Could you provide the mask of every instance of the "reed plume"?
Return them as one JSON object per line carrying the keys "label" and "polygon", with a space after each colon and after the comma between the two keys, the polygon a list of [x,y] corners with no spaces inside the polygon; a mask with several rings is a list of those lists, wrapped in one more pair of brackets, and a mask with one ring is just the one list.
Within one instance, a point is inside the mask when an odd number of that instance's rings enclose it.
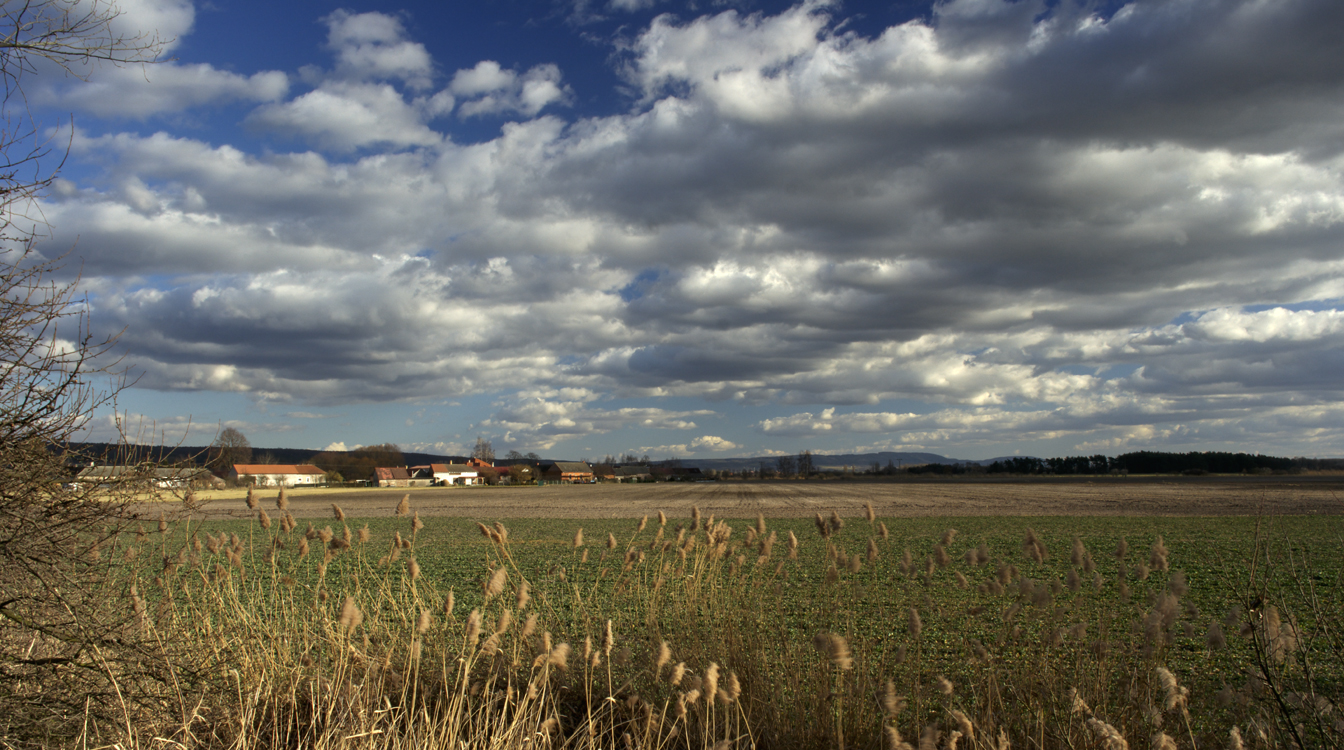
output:
{"label": "reed plume", "polygon": [[1099,719],[1092,717],[1087,720],[1088,726],[1103,744],[1105,750],[1129,750],[1129,745],[1120,732],[1113,726]]}
{"label": "reed plume", "polygon": [[1159,535],[1151,548],[1148,565],[1152,570],[1159,571],[1167,571],[1169,566],[1168,557],[1168,550],[1165,545],[1162,536]]}
{"label": "reed plume", "polygon": [[717,695],[718,689],[719,667],[716,662],[710,662],[702,679],[702,689],[708,703],[710,699]]}
{"label": "reed plume", "polygon": [[852,654],[845,638],[833,632],[822,632],[813,637],[813,647],[833,664],[843,670],[851,670],[853,666]]}
{"label": "reed plume", "polygon": [[406,493],[396,507],[395,512],[397,516],[405,516],[409,514],[410,510],[410,502],[409,493]]}
{"label": "reed plume", "polygon": [[363,615],[352,596],[346,596],[341,608],[338,623],[347,633],[351,632],[363,622]]}
{"label": "reed plume", "polygon": [[501,593],[504,589],[505,584],[507,580],[507,569],[502,565],[497,569],[495,569],[487,580],[483,588],[485,596],[488,599]]}
{"label": "reed plume", "polygon": [[479,609],[473,609],[469,614],[466,626],[465,635],[468,646],[475,646],[482,631],[482,616]]}
{"label": "reed plume", "polygon": [[896,686],[893,680],[888,679],[885,688],[882,698],[882,705],[884,710],[889,718],[893,719],[906,708],[907,702],[904,696],[898,695]]}
{"label": "reed plume", "polygon": [[663,639],[660,643],[655,665],[655,676],[660,676],[662,669],[671,661],[671,651],[669,642]]}
{"label": "reed plume", "polygon": [[1175,675],[1164,667],[1156,667],[1156,672],[1165,695],[1165,710],[1170,711],[1180,708],[1183,712],[1187,710],[1189,693],[1188,689],[1179,685]]}
{"label": "reed plume", "polygon": [[975,733],[973,724],[967,715],[963,712],[956,709],[952,709],[951,714],[958,727],[963,737],[970,741],[974,741]]}
{"label": "reed plume", "polygon": [[844,523],[837,510],[833,509],[831,512],[829,523],[830,529],[832,533],[838,533],[843,529]]}
{"label": "reed plume", "polygon": [[547,664],[558,669],[563,670],[567,669],[568,663],[568,658],[571,651],[571,646],[567,643],[563,642],[556,645],[549,653],[547,657]]}
{"label": "reed plume", "polygon": [[726,689],[720,691],[720,695],[726,693],[727,701],[729,703],[737,701],[741,694],[741,688],[738,676],[735,671],[730,671],[728,674]]}
{"label": "reed plume", "polygon": [[1038,563],[1043,563],[1046,553],[1046,549],[1043,543],[1037,536],[1032,528],[1028,528],[1025,533],[1025,538],[1022,545],[1023,550],[1027,557]]}

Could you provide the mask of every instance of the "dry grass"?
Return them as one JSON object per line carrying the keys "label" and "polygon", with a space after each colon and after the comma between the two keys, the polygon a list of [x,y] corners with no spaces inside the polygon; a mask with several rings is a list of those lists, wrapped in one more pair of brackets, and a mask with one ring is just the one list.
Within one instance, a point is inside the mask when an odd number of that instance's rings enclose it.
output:
{"label": "dry grass", "polygon": [[[1017,546],[991,550],[969,534],[950,529],[916,546],[887,536],[880,508],[857,519],[820,518],[819,532],[798,536],[753,513],[754,521],[729,521],[699,506],[689,522],[644,515],[620,534],[568,531],[537,566],[503,524],[480,524],[474,580],[440,581],[421,573],[423,514],[413,495],[393,532],[355,532],[326,501],[327,520],[305,530],[277,509],[242,532],[226,534],[191,525],[153,540],[141,543],[141,559],[163,560],[163,567],[147,566],[131,600],[145,633],[179,645],[181,682],[157,726],[91,727],[94,736],[130,747],[310,748],[777,748],[1234,747],[1319,747],[1341,742],[1337,591],[1309,590],[1318,608],[1287,584],[1313,586],[1311,575],[1272,577],[1261,567],[1228,584],[1243,609],[1206,615],[1195,609],[1172,542],[1089,549],[1081,538],[1058,540],[1028,531]],[[1240,648],[1250,665],[1223,694],[1189,689],[1195,675],[1172,666],[1177,642],[1206,649]],[[854,606],[885,580],[903,604],[883,616]],[[801,599],[830,623],[823,629],[799,629]],[[1247,549],[1248,559],[1278,560],[1268,548]],[[1288,552],[1292,570],[1311,570],[1299,552]]]}

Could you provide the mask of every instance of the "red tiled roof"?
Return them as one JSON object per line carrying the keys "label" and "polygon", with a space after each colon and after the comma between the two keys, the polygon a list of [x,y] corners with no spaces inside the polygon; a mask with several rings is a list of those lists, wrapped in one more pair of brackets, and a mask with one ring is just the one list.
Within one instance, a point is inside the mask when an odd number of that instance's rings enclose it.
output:
{"label": "red tiled roof", "polygon": [[257,464],[236,464],[232,467],[236,473],[252,475],[263,474],[299,474],[303,475],[324,474],[327,473],[320,468],[312,465]]}

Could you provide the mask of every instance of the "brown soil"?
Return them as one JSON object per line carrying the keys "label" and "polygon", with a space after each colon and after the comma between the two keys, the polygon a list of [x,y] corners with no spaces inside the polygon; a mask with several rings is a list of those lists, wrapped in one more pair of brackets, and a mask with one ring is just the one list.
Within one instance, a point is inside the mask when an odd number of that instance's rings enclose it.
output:
{"label": "brown soil", "polygon": [[[562,518],[636,518],[663,510],[670,515],[687,516],[692,505],[720,517],[804,517],[834,509],[844,516],[859,516],[870,501],[879,516],[1111,515],[1122,516],[1312,515],[1344,513],[1344,476],[1300,477],[1199,477],[877,482],[859,481],[666,483],[638,485],[596,484],[506,488],[418,488],[409,490],[412,507],[424,517],[460,517],[487,520],[523,517]],[[334,502],[353,518],[391,515],[406,489],[310,490],[288,491],[289,509],[297,518],[328,516]],[[208,499],[198,517],[243,517],[248,514],[241,496]],[[274,509],[275,492],[262,493],[263,508]]]}

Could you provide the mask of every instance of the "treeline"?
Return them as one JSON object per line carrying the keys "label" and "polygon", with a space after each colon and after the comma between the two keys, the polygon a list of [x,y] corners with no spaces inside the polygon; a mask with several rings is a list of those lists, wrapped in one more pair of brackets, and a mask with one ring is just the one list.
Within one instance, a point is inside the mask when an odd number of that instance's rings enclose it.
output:
{"label": "treeline", "polygon": [[1168,453],[1163,452],[1141,451],[1111,457],[1101,455],[1051,458],[1017,457],[995,461],[985,468],[989,474],[1046,475],[1093,475],[1118,473],[1131,474],[1203,474],[1207,473],[1228,474],[1285,473],[1300,471],[1344,468],[1344,462],[1337,459],[1288,458],[1245,453],[1211,452]]}
{"label": "treeline", "polygon": [[397,467],[405,465],[406,459],[398,445],[391,443],[366,446],[349,451],[326,451],[316,454],[307,462],[317,466],[327,472],[330,481],[372,481],[375,477],[375,467]]}

